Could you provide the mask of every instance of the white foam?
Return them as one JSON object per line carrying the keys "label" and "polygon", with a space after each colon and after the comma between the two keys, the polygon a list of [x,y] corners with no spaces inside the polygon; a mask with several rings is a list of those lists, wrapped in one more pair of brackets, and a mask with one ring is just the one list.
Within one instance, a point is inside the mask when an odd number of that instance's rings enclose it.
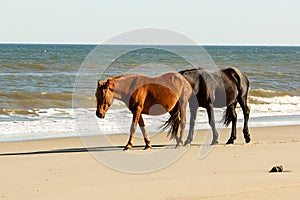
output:
{"label": "white foam", "polygon": [[278,105],[286,104],[299,106],[300,102],[300,97],[298,96],[290,96],[286,95],[284,96],[278,96],[269,98],[263,97],[250,97],[253,99],[257,101],[262,103],[263,104],[280,104]]}
{"label": "white foam", "polygon": [[273,116],[277,116],[296,115],[300,115],[300,97],[298,96],[289,96],[285,95],[287,96],[274,97],[270,98],[262,97],[250,97],[253,99],[258,102],[261,102],[258,104],[250,104],[251,114],[252,117]]}
{"label": "white foam", "polygon": [[[28,110],[27,111],[34,114],[20,115],[13,113],[9,116],[5,115],[1,116],[0,127],[0,141],[19,140],[23,140],[36,138],[59,137],[72,136],[77,135],[78,120],[83,123],[87,122],[87,129],[79,134],[105,134],[124,133],[128,134],[130,129],[132,117],[132,113],[126,108],[125,104],[119,101],[115,101],[113,105],[108,111],[104,119],[100,119],[95,116],[95,108],[62,109],[56,108]],[[297,117],[289,117],[292,116],[300,116],[300,96],[281,96],[279,97],[251,97],[253,101],[258,103],[249,105],[250,109],[250,126],[270,126],[278,124],[282,122],[285,125],[300,124],[300,122]],[[146,126],[149,133],[159,131],[164,122],[169,118],[169,114],[158,116],[151,116],[143,115]],[[209,129],[208,119],[207,114],[205,109],[199,107],[195,129]],[[223,127],[221,122],[225,108],[215,108],[215,120],[218,127]],[[242,110],[239,106],[236,110],[238,115],[238,126],[242,126],[243,122],[243,114]],[[189,120],[190,114],[188,109],[187,116],[187,121],[186,130],[189,130]],[[268,119],[277,117],[277,121]],[[141,132],[138,128],[136,132]]]}

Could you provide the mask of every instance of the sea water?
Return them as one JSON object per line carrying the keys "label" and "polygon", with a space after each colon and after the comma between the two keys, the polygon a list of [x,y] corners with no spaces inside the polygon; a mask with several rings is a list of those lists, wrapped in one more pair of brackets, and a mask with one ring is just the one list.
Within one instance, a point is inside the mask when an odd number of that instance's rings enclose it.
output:
{"label": "sea water", "polygon": [[[163,46],[144,47],[140,45],[134,48],[139,50],[132,53],[123,54],[132,50],[132,46],[120,45],[107,45],[102,47],[101,54],[92,59],[91,53],[97,46],[91,45],[0,44],[0,141],[7,141],[75,136],[79,134],[87,134],[78,132],[76,119],[87,114],[97,123],[95,131],[88,134],[94,135],[98,131],[104,134],[124,133],[128,134],[132,117],[131,113],[122,102],[116,100],[104,119],[97,119],[95,115],[95,102],[94,93],[97,86],[97,80],[126,73],[141,73],[152,76],[164,72],[160,66],[167,66],[171,70],[176,71],[194,67],[206,67],[206,62],[201,66],[191,66],[189,62],[178,55],[162,51]],[[248,102],[251,109],[249,127],[285,125],[300,125],[300,47],[235,46],[205,46],[201,47],[209,56],[214,65],[214,70],[227,67],[236,67],[247,73],[250,83]],[[149,132],[157,132],[170,115],[166,114],[161,116],[144,116],[145,121]],[[184,51],[187,57],[195,57],[200,47],[194,46],[173,46],[166,49],[172,49],[176,52]],[[197,116],[196,129],[209,129],[206,111],[199,107]],[[225,108],[215,109],[216,121],[220,122]],[[238,106],[238,126],[243,127],[243,115],[241,110]],[[115,54],[123,56],[113,58]]]}

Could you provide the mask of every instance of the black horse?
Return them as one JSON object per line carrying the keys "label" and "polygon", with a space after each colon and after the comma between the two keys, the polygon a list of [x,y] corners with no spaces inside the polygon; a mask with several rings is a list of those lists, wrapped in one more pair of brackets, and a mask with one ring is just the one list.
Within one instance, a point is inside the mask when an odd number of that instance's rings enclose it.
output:
{"label": "black horse", "polygon": [[198,107],[202,107],[207,110],[209,121],[213,134],[213,139],[211,144],[215,144],[218,143],[218,133],[215,126],[215,123],[213,107],[218,107],[218,108],[227,106],[223,116],[224,123],[227,127],[232,121],[232,132],[227,144],[233,144],[236,137],[236,128],[237,116],[235,109],[238,101],[243,111],[244,117],[244,125],[243,132],[246,143],[250,143],[250,136],[248,128],[248,123],[250,110],[247,105],[247,98],[249,86],[249,81],[245,73],[235,68],[229,68],[223,69],[217,72],[210,72],[202,68],[198,69],[192,69],[181,71],[180,72],[190,83],[193,89],[194,95],[192,95],[189,101],[190,111],[191,113],[189,133],[184,145],[190,144],[193,140],[194,129],[196,116]]}

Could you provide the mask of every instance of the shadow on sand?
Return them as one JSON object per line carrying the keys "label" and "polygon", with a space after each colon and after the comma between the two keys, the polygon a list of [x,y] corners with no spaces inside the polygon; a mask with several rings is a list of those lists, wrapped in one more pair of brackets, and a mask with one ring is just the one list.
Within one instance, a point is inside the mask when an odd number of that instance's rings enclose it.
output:
{"label": "shadow on sand", "polygon": [[[73,153],[92,152],[97,152],[114,151],[118,151],[123,150],[124,146],[103,146],[105,147],[101,147],[77,148],[72,148],[60,149],[50,150],[36,151],[24,152],[20,152],[4,153],[0,154],[0,156],[10,156],[29,155],[33,155],[52,154]],[[171,144],[165,145],[167,144],[164,144],[160,145],[152,145],[152,148],[154,149],[171,148],[176,146]],[[145,147],[141,145],[136,145],[132,150],[141,150]]]}
{"label": "shadow on sand", "polygon": [[[3,156],[10,156],[29,155],[33,155],[52,154],[73,153],[92,152],[100,152],[119,151],[123,151],[124,147],[125,146],[104,146],[102,147],[91,147],[87,148],[83,147],[79,148],[68,148],[64,149],[46,150],[38,151],[22,152],[2,153],[0,153],[0,157]],[[170,149],[174,148],[175,150],[175,145],[173,144],[161,144],[157,145],[152,145],[152,149]],[[143,150],[145,146],[141,145],[136,145],[129,151],[139,150]],[[194,147],[199,148],[208,145],[200,144],[192,144],[188,147]],[[218,144],[216,145],[220,145],[222,144]]]}

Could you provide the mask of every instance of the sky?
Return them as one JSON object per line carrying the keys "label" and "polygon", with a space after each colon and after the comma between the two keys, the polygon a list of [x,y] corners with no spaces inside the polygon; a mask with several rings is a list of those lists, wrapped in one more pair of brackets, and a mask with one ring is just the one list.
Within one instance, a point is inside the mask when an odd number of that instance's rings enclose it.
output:
{"label": "sky", "polygon": [[300,0],[294,0],[146,0],[55,0],[0,0],[0,43],[78,43],[99,44],[115,36],[125,32],[143,28],[156,28],[174,31],[186,36],[199,44],[240,45],[300,45]]}

